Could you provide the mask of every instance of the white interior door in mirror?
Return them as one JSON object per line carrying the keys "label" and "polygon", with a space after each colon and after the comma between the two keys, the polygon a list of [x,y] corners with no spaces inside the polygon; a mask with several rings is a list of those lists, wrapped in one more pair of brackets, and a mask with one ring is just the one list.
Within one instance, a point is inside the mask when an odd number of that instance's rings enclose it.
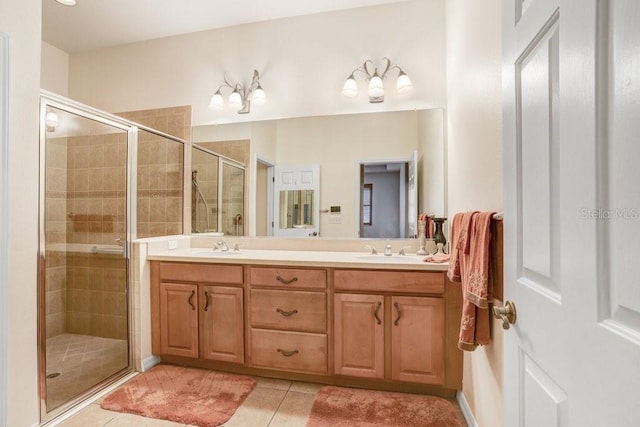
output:
{"label": "white interior door in mirror", "polygon": [[317,163],[309,165],[283,166],[275,166],[274,170],[273,231],[273,236],[302,237],[313,237],[319,235],[319,219],[320,167]]}

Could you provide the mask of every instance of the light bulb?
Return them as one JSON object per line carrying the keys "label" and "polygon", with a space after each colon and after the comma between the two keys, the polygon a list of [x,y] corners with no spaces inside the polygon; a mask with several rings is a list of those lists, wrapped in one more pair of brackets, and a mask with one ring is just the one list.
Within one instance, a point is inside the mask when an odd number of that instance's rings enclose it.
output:
{"label": "light bulb", "polygon": [[349,97],[353,97],[357,96],[358,92],[357,83],[355,79],[353,74],[351,74],[347,79],[344,84],[342,92],[343,95]]}
{"label": "light bulb", "polygon": [[254,91],[253,90],[252,101],[256,104],[261,105],[265,103],[266,101],[266,95],[263,89],[259,83],[258,85]]}
{"label": "light bulb", "polygon": [[381,77],[377,73],[377,69],[376,71],[369,81],[368,93],[369,97],[378,98],[384,96],[384,89]]}
{"label": "light bulb", "polygon": [[211,109],[221,109],[223,108],[224,100],[221,93],[220,94],[220,90],[218,90],[211,98],[210,102],[208,107]]}
{"label": "light bulb", "polygon": [[397,92],[400,94],[406,93],[412,89],[412,83],[408,75],[401,70],[398,76],[397,83]]}
{"label": "light bulb", "polygon": [[58,115],[54,112],[47,112],[45,116],[45,127],[47,131],[52,132],[56,129],[59,123]]}
{"label": "light bulb", "polygon": [[243,105],[242,98],[240,94],[236,88],[230,95],[229,98],[229,106],[234,109],[237,110],[241,110]]}

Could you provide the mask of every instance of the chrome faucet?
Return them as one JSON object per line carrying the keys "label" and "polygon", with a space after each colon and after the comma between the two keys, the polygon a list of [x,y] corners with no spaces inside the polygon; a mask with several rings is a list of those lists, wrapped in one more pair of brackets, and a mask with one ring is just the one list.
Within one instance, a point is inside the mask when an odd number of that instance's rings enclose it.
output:
{"label": "chrome faucet", "polygon": [[366,250],[367,249],[370,249],[371,251],[371,255],[377,255],[378,253],[374,246],[369,245],[365,245]]}
{"label": "chrome faucet", "polygon": [[403,247],[399,249],[398,254],[398,255],[402,255],[402,256],[406,255],[405,250],[409,247]]}
{"label": "chrome faucet", "polygon": [[385,247],[384,255],[387,256],[391,256],[392,254],[392,246],[390,244],[386,244]]}
{"label": "chrome faucet", "polygon": [[228,246],[224,240],[218,240],[220,241],[216,242],[215,247],[214,249],[218,249],[222,251],[229,251],[229,247]]}

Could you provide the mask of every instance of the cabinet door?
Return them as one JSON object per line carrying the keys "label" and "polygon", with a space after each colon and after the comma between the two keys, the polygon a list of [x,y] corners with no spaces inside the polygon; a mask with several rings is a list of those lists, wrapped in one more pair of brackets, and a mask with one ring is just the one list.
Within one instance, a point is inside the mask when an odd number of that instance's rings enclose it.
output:
{"label": "cabinet door", "polygon": [[207,359],[237,363],[244,363],[244,347],[243,294],[243,288],[215,286],[202,286],[201,293],[201,346],[202,350],[201,357]]}
{"label": "cabinet door", "polygon": [[198,358],[198,317],[197,310],[198,298],[196,285],[186,284],[160,283],[160,312],[161,350],[163,354]]}
{"label": "cabinet door", "polygon": [[391,334],[392,338],[392,379],[394,380],[434,384],[442,384],[444,380],[444,302],[442,298],[415,297],[407,297],[395,296],[391,298],[392,304]]}
{"label": "cabinet door", "polygon": [[379,295],[360,295],[335,293],[334,300],[335,373],[339,375],[345,375],[374,378],[384,378],[384,297]]}

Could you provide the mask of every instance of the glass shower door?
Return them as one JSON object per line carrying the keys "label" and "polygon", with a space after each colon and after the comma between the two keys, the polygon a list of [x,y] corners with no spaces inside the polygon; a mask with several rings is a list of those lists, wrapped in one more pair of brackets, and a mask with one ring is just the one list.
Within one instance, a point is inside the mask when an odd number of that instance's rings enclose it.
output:
{"label": "glass shower door", "polygon": [[46,127],[41,130],[41,200],[40,253],[41,259],[40,288],[40,306],[41,390],[43,419],[50,418],[110,379],[114,379],[130,369],[129,343],[128,266],[126,245],[129,228],[127,169],[130,131],[128,127],[91,114],[51,103],[43,106]]}

